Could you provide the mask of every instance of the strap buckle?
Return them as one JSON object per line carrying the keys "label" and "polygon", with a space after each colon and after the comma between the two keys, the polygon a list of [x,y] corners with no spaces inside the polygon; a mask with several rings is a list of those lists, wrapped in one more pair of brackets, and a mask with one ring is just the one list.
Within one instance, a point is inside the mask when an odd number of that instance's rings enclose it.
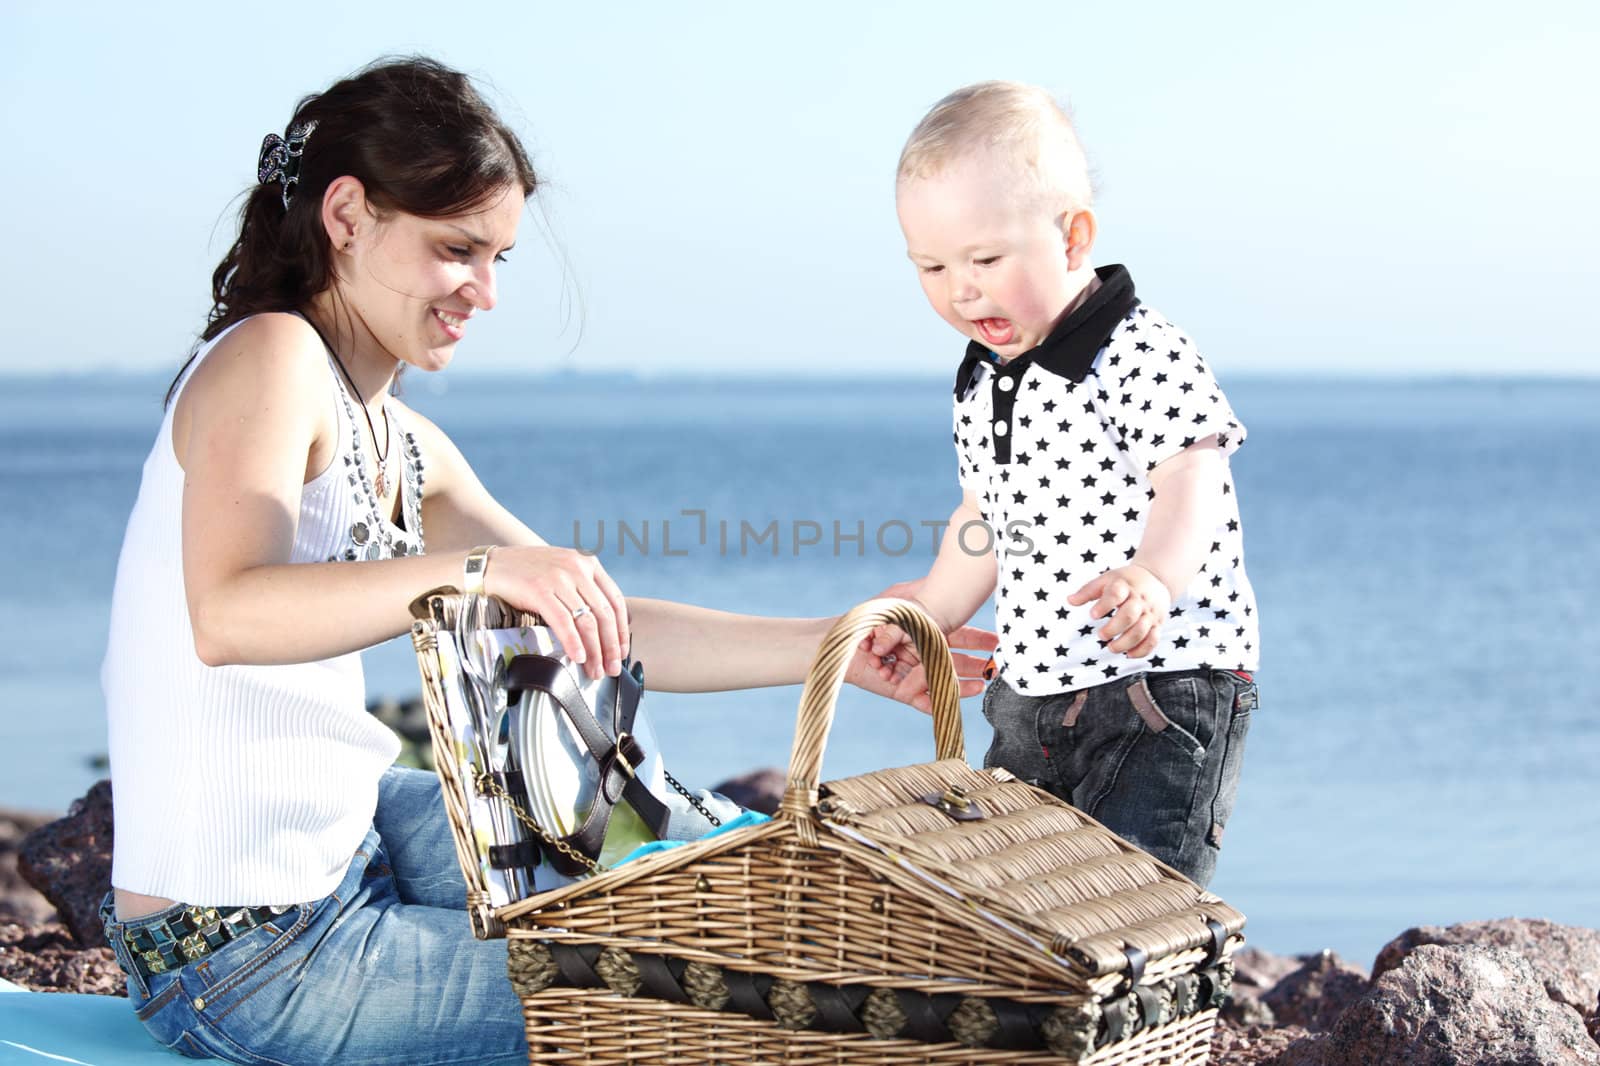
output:
{"label": "strap buckle", "polygon": [[640,748],[632,734],[626,731],[621,731],[617,735],[614,747],[614,756],[616,761],[631,780],[637,777],[635,763],[629,759],[627,752],[630,748],[635,752],[636,758]]}

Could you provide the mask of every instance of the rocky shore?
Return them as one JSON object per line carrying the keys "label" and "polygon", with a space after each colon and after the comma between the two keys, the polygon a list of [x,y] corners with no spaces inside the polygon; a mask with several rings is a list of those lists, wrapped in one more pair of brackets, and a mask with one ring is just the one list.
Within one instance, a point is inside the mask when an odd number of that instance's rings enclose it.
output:
{"label": "rocky shore", "polygon": [[[1439,927],[1421,926],[1403,931],[1379,952],[1370,972],[1329,953],[1283,957],[1249,946],[1237,956],[1233,993],[1213,1045],[1212,1062],[1220,1066],[1547,1066],[1600,1066],[1600,931],[1534,919],[1506,918]],[[123,995],[121,976],[94,917],[110,875],[111,797],[109,782],[100,782],[60,820],[42,814],[0,811],[0,978],[37,990]],[[774,810],[784,779],[779,770],[765,770],[723,783],[718,790],[755,809]]]}

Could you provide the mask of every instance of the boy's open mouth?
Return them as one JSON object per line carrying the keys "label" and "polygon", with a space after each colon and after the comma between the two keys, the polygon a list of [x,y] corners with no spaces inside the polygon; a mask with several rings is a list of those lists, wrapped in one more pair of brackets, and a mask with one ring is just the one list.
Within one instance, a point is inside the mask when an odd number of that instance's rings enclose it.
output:
{"label": "boy's open mouth", "polygon": [[1015,327],[1011,321],[1003,318],[984,318],[973,321],[983,341],[991,347],[1008,344],[1014,339]]}

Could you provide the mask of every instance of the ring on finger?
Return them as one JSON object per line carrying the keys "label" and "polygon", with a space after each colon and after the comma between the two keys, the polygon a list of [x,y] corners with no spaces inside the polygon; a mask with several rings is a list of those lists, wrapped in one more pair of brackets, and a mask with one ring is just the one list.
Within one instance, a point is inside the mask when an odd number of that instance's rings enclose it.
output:
{"label": "ring on finger", "polygon": [[575,621],[587,614],[591,614],[591,608],[586,604],[582,604],[571,611],[572,617]]}

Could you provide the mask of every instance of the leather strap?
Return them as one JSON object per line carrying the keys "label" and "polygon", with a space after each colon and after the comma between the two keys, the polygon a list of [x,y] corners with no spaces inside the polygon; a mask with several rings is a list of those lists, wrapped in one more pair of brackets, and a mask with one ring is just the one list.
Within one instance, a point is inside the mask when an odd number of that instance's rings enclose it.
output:
{"label": "leather strap", "polygon": [[629,953],[639,972],[643,989],[654,998],[679,1003],[691,1003],[690,997],[680,984],[687,961],[680,958],[643,953]]}
{"label": "leather strap", "polygon": [[1135,1001],[1131,995],[1114,999],[1102,1005],[1104,1023],[1096,1047],[1103,1047],[1126,1039],[1134,1033],[1138,1027],[1134,1006]]}
{"label": "leather strap", "polygon": [[605,988],[605,982],[594,969],[603,948],[595,944],[574,944],[550,943],[550,951],[565,982],[574,987]]}
{"label": "leather strap", "polygon": [[764,974],[752,974],[741,970],[725,969],[724,976],[729,993],[728,1009],[760,1020],[773,1021],[774,1016],[766,998],[773,983],[773,978]]}
{"label": "leather strap", "polygon": [[489,864],[492,868],[501,870],[512,869],[531,869],[538,866],[541,860],[539,845],[535,840],[525,839],[514,844],[506,845],[491,845],[488,850],[489,856]]}
{"label": "leather strap", "polygon": [[1222,959],[1227,939],[1227,932],[1225,927],[1214,918],[1207,918],[1205,922],[1211,941],[1207,949],[1206,955],[1195,969],[1205,969],[1214,965]]}
{"label": "leather strap", "polygon": [[525,794],[525,779],[519,768],[509,767],[505,772],[494,772],[489,775],[494,782],[514,796],[520,796]]}
{"label": "leather strap", "polygon": [[946,1020],[959,1004],[961,997],[956,994],[925,994],[906,989],[895,989],[896,997],[907,1018],[907,1023],[901,1034],[923,1042],[932,1043],[952,1042],[956,1039],[946,1024]]}
{"label": "leather strap", "polygon": [[866,1028],[858,1014],[863,1003],[872,990],[866,985],[834,985],[822,982],[809,982],[807,986],[808,994],[819,1012],[811,1027],[833,1032],[852,1033],[866,1032]]}
{"label": "leather strap", "polygon": [[[586,749],[599,765],[600,778],[594,803],[583,825],[564,840],[590,859],[598,859],[615,805],[624,798],[657,837],[665,836],[670,813],[634,773],[647,754],[631,734],[642,692],[639,669],[624,670],[616,680],[614,705],[609,709],[620,744],[607,736],[567,668],[559,659],[544,655],[521,655],[513,658],[506,668],[507,697],[534,690],[549,695],[573,725]],[[588,871],[585,867],[556,851],[546,856],[556,870],[571,877]]]}
{"label": "leather strap", "polygon": [[987,1001],[995,1013],[998,1023],[997,1033],[988,1041],[988,1047],[1018,1050],[1030,1050],[1040,1047],[1039,1033],[1053,1011],[1053,1007],[1021,1004],[1009,1000],[993,999]]}
{"label": "leather strap", "polygon": [[1132,945],[1126,945],[1124,949],[1124,955],[1129,965],[1126,977],[1130,989],[1139,985],[1143,978],[1148,956],[1143,950]]}
{"label": "leather strap", "polygon": [[1137,1001],[1139,1006],[1140,1024],[1141,1028],[1149,1028],[1163,1023],[1160,997],[1156,990],[1146,985],[1133,988],[1132,995]]}

